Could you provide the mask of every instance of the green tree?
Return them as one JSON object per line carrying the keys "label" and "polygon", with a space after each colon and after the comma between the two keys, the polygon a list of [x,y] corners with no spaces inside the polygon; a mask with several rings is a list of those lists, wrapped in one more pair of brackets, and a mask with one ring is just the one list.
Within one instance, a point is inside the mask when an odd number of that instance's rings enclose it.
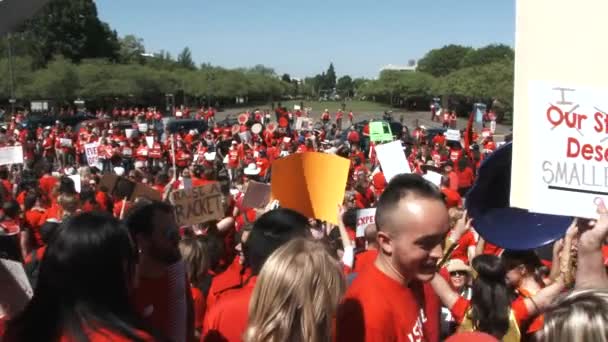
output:
{"label": "green tree", "polygon": [[417,70],[423,72],[430,74],[437,77],[447,75],[454,71],[458,70],[461,67],[463,59],[473,50],[471,47],[466,47],[458,45],[448,45],[438,49],[434,49],[428,52],[423,58],[418,61],[418,66]]}
{"label": "green tree", "polygon": [[107,24],[99,20],[96,6],[93,0],[56,0],[48,2],[36,16],[24,24],[21,29],[24,35],[37,43],[31,52],[39,66],[49,61],[55,55],[62,55],[74,61],[79,61],[86,58],[107,58],[113,60],[117,60],[120,48],[116,32],[111,30]]}
{"label": "green tree", "polygon": [[291,82],[291,78],[289,74],[286,73],[281,76],[281,80],[285,82]]}
{"label": "green tree", "polygon": [[[14,57],[12,63],[15,96],[18,98],[23,98],[24,93],[23,92],[24,88],[31,82],[33,72],[32,65],[32,58],[28,57]],[[8,98],[11,96],[10,89],[10,77],[8,59],[0,59],[0,98]]]}
{"label": "green tree", "polygon": [[353,95],[354,90],[354,86],[353,81],[351,77],[347,75],[345,75],[338,79],[336,86],[339,92],[345,96],[349,97]]}
{"label": "green tree", "polygon": [[120,62],[125,63],[137,63],[142,64],[144,61],[144,56],[145,50],[143,42],[143,39],[137,37],[133,35],[127,35],[119,40],[120,47],[119,54],[119,58]]}
{"label": "green tree", "polygon": [[336,75],[333,63],[330,63],[330,64],[324,78],[324,87],[327,89],[332,89],[336,87]]}
{"label": "green tree", "polygon": [[190,49],[186,46],[178,56],[177,59],[177,65],[182,68],[187,69],[193,70],[196,69],[196,64],[194,63]]}
{"label": "green tree", "polygon": [[76,96],[77,91],[79,84],[78,74],[75,66],[68,60],[61,56],[57,56],[49,63],[47,67],[36,71],[33,76],[32,81],[24,90],[25,96],[31,99],[38,98],[42,98],[69,101],[73,100]]}
{"label": "green tree", "polygon": [[489,45],[485,47],[473,50],[468,52],[463,59],[461,65],[462,68],[485,65],[497,62],[514,60],[514,50],[510,47],[503,44],[495,45]]}

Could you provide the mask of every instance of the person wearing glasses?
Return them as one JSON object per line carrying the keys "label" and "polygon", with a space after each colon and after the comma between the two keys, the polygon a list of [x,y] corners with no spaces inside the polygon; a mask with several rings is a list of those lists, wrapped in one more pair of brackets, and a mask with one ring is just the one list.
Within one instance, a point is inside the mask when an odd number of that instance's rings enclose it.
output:
{"label": "person wearing glasses", "polygon": [[[461,297],[470,300],[472,295],[472,290],[470,283],[472,276],[471,268],[460,259],[451,259],[447,264],[447,269],[449,276],[449,283],[455,292],[459,293]],[[442,340],[455,333],[458,326],[458,324],[450,312],[449,308],[445,306],[442,306],[441,311],[441,319],[440,324]]]}

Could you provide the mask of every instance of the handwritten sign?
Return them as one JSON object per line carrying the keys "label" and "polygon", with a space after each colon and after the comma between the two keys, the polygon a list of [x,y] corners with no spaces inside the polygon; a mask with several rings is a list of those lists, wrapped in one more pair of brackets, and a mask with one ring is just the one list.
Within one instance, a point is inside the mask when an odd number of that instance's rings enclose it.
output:
{"label": "handwritten sign", "polygon": [[14,317],[20,313],[27,304],[33,295],[33,291],[22,264],[12,260],[4,259],[0,259],[0,284],[2,284],[2,291],[0,291],[0,317]]}
{"label": "handwritten sign", "polygon": [[460,141],[461,139],[461,134],[459,130],[453,129],[448,129],[446,132],[446,139],[449,141]]}
{"label": "handwritten sign", "polygon": [[71,147],[73,143],[72,140],[73,139],[65,138],[60,138],[60,146],[63,147]]}
{"label": "handwritten sign", "polygon": [[297,117],[296,122],[296,130],[311,130],[313,127],[313,122],[311,118],[301,117]]}
{"label": "handwritten sign", "polygon": [[367,209],[363,209],[357,210],[356,237],[364,237],[365,228],[369,225],[375,223],[375,216],[376,208],[369,208]]}
{"label": "handwritten sign", "polygon": [[404,173],[411,173],[411,169],[404,152],[401,141],[397,140],[386,144],[382,144],[375,147],[376,154],[382,168],[384,174],[387,181],[389,181],[396,175]]}
{"label": "handwritten sign", "polygon": [[601,198],[608,202],[608,101],[605,96],[608,88],[580,87],[569,84],[557,84],[545,82],[532,82],[529,86],[530,107],[528,112],[532,119],[532,125],[536,128],[532,143],[533,148],[531,162],[527,169],[532,178],[529,211],[540,213],[592,218],[596,216],[595,200]]}
{"label": "handwritten sign", "polygon": [[[572,210],[564,211],[557,209],[550,211],[564,215],[575,214],[585,206],[589,207],[585,216],[597,216],[593,202],[589,203],[589,197],[584,197],[585,202],[580,202],[580,193],[569,192],[568,202],[560,202],[560,198],[544,197],[547,203],[539,205],[538,195],[531,196],[531,190],[540,188],[539,181],[546,189],[548,185],[538,174],[530,174],[531,167],[538,166],[538,152],[547,153],[542,161],[553,161],[552,169],[556,170],[555,157],[559,154],[562,162],[566,161],[570,168],[566,173],[573,174],[572,163],[578,164],[577,172],[580,179],[583,165],[587,174],[585,184],[603,183],[603,179],[598,178],[603,169],[598,169],[594,150],[591,161],[580,157],[584,154],[588,156],[588,148],[584,148],[585,144],[605,146],[599,132],[593,133],[595,107],[605,112],[605,95],[599,90],[607,87],[608,71],[605,67],[605,57],[608,53],[608,45],[599,43],[608,32],[608,28],[605,24],[605,14],[608,10],[608,2],[593,0],[568,1],[564,0],[517,0],[516,5],[515,71],[513,145],[510,197],[510,205],[517,208],[541,210],[545,207],[572,205]],[[564,128],[564,122],[550,131],[552,135],[556,134],[566,138],[561,145],[550,146],[547,150],[547,144],[536,145],[544,139],[554,140],[547,135],[547,123],[541,128],[535,125],[546,115],[549,103],[559,106],[563,113],[567,112],[588,115],[588,119],[581,126],[582,137],[574,128]],[[566,157],[569,137],[578,139],[580,146],[577,157]],[[550,81],[546,86],[570,88],[576,91],[565,91],[563,100],[559,92],[545,88],[536,81]],[[555,54],[555,47],[566,44],[568,51],[580,52],[572,54]],[[584,185],[581,178],[581,190],[606,191],[603,186]],[[568,121],[577,125],[574,115],[568,114]],[[553,186],[565,186],[562,181],[556,183],[555,179],[550,182]],[[541,113],[530,113],[531,108],[543,108]],[[570,181],[568,187],[577,184],[575,176]],[[557,22],[568,22],[570,25],[553,25]],[[572,143],[571,152],[575,153],[576,144]],[[572,102],[572,105],[560,104],[556,102]],[[541,105],[540,95],[547,101]],[[554,118],[558,118],[558,113],[552,112]],[[592,165],[596,166],[595,172],[590,169]],[[606,195],[588,194],[596,197]],[[554,190],[549,193],[560,193]],[[574,109],[577,104],[581,106]]]}
{"label": "handwritten sign", "polygon": [[195,187],[187,190],[179,190],[172,193],[172,201],[174,208],[177,221],[180,226],[185,226],[202,223],[213,220],[217,220],[224,217],[223,197],[219,183],[214,183],[199,187]]}
{"label": "handwritten sign", "polygon": [[98,151],[99,143],[97,142],[93,142],[95,143],[91,143],[85,144],[85,153],[87,160],[88,165],[91,166],[98,166],[99,164],[99,158]]}
{"label": "handwritten sign", "polygon": [[393,140],[393,136],[389,124],[385,122],[381,121],[373,121],[369,123],[370,140],[374,142],[389,142]]}
{"label": "handwritten sign", "polygon": [[4,147],[0,147],[0,165],[5,165],[18,164],[23,163],[23,151],[22,146],[8,146]]}
{"label": "handwritten sign", "polygon": [[271,186],[268,184],[250,181],[248,185],[244,196],[242,205],[246,208],[263,208],[267,205],[270,200],[271,194]]}

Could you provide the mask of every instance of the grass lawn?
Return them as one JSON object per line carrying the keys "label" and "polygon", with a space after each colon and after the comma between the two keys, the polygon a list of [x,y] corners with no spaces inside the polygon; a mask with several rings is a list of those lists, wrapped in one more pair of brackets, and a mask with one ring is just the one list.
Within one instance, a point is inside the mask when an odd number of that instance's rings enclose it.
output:
{"label": "grass lawn", "polygon": [[[387,110],[391,110],[391,107],[387,105],[374,102],[364,101],[346,101],[346,108],[345,112],[353,111],[355,113],[366,113],[381,114]],[[314,113],[322,112],[327,108],[332,114],[341,108],[342,102],[340,101],[327,101],[323,102],[313,101],[303,101],[305,107],[310,107]],[[292,110],[294,105],[300,105],[300,101],[282,101],[280,105]],[[267,104],[259,108],[270,108],[271,104]]]}

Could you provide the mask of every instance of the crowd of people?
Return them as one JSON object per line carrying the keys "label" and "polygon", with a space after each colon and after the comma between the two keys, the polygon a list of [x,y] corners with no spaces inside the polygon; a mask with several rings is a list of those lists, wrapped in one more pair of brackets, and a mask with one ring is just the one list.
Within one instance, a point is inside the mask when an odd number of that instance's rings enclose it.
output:
{"label": "crowd of people", "polygon": [[[422,126],[391,133],[401,143],[412,173],[397,175],[387,183],[376,155],[368,124],[357,128],[351,111],[347,128],[342,129],[344,112],[324,113],[315,125],[299,126],[299,118],[309,118],[310,112],[277,108],[273,117],[259,109],[244,113],[234,126],[221,126],[212,109],[174,111],[175,118],[193,117],[210,123],[208,130],[158,128],[161,113],[152,108],[97,111],[100,120],[85,123],[77,129],[58,123],[45,127],[27,127],[20,124],[28,115],[16,114],[0,133],[0,147],[23,146],[24,163],[0,166],[2,209],[0,221],[0,257],[21,263],[34,292],[30,301],[21,306],[0,303],[0,340],[7,341],[403,341],[608,341],[607,276],[601,249],[608,233],[608,209],[598,202],[598,221],[574,220],[563,239],[554,243],[552,260],[541,260],[535,251],[508,251],[483,239],[462,205],[483,160],[497,148],[491,131],[462,127],[460,140],[449,140],[443,132],[434,133]],[[337,225],[306,216],[273,201],[260,208],[244,207],[243,199],[251,182],[271,183],[273,161],[296,153],[331,153],[351,160],[344,199],[335,209]],[[219,181],[225,197],[224,218],[189,226],[178,226],[171,201],[171,192],[200,186]],[[103,179],[110,173],[157,190],[160,201],[143,195],[132,197],[124,187],[108,188]],[[363,236],[356,236],[357,209],[376,208],[375,223],[365,226]],[[430,171],[442,174],[441,181],[434,185],[422,176]],[[86,151],[85,146],[97,142],[96,151]],[[117,118],[132,122],[124,126]]]}

